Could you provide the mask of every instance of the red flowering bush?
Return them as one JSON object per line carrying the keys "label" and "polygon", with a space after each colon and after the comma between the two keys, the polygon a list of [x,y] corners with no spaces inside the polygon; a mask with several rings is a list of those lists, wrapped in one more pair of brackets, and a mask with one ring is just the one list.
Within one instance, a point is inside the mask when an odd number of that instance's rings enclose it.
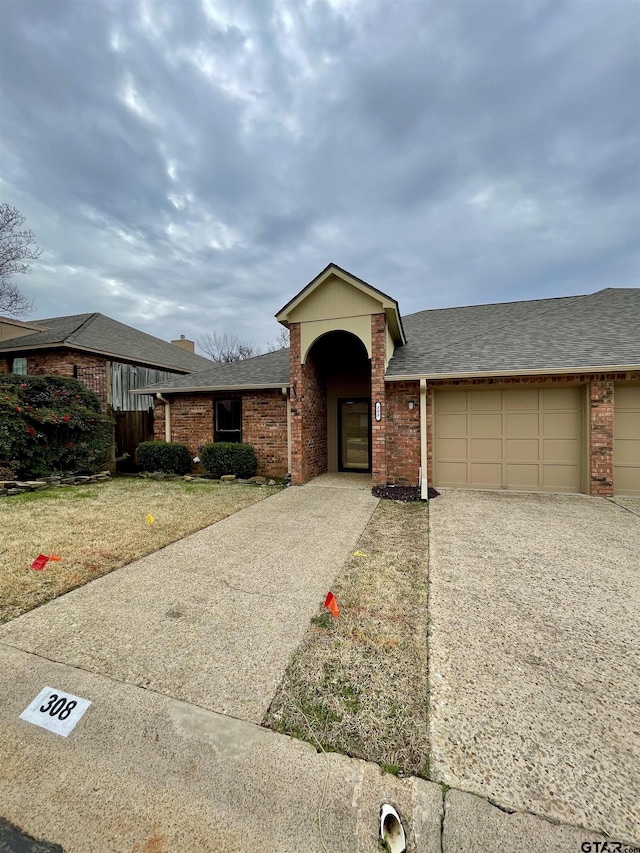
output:
{"label": "red flowering bush", "polygon": [[33,477],[47,475],[55,471],[99,470],[108,459],[113,442],[113,420],[101,413],[99,400],[93,392],[75,379],[52,376],[19,376],[11,374],[0,374],[0,469],[15,470],[18,477]]}

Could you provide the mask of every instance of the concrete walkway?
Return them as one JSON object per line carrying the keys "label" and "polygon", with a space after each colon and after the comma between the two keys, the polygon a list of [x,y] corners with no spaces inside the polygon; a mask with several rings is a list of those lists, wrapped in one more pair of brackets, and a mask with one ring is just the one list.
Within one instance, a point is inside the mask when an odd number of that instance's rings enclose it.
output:
{"label": "concrete walkway", "polygon": [[606,500],[579,496],[531,495],[482,492],[445,491],[430,506],[430,705],[431,769],[436,779],[487,797],[505,807],[533,812],[564,823],[593,827],[623,841],[640,843],[640,516],[640,501],[621,501],[625,508]]}
{"label": "concrete walkway", "polygon": [[[361,480],[335,481],[329,475],[306,487],[286,491],[9,623],[0,632],[0,816],[43,843],[29,841],[0,820],[0,850],[45,853],[61,845],[67,853],[332,853],[376,853],[380,804],[391,801],[399,811],[408,832],[408,853],[541,853],[580,850],[582,843],[603,837],[522,814],[508,814],[477,797],[418,779],[397,779],[371,764],[334,754],[319,754],[309,745],[256,726],[267,708],[289,658],[377,504]],[[45,686],[89,700],[92,704],[66,739],[19,717]]]}
{"label": "concrete walkway", "polygon": [[144,687],[203,707],[257,723],[262,720],[293,653],[349,553],[353,550],[377,503],[368,490],[289,488],[224,520],[34,610],[0,628],[0,642],[124,682]]}

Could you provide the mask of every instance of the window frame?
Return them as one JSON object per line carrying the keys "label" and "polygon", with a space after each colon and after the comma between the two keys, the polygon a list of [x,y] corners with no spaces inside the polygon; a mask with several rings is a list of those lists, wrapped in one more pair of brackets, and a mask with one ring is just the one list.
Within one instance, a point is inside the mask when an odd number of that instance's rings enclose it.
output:
{"label": "window frame", "polygon": [[[13,374],[27,376],[27,357],[14,357],[12,360],[11,371]],[[19,365],[21,369],[16,369],[17,363],[18,362],[22,363]]]}
{"label": "window frame", "polygon": [[[236,397],[234,398],[222,398],[214,399],[213,403],[214,429],[214,442],[242,443],[242,397]],[[218,426],[219,419],[218,412],[218,406],[227,404],[230,404],[231,410],[228,414],[233,421],[237,418],[238,428],[228,429],[220,429]]]}

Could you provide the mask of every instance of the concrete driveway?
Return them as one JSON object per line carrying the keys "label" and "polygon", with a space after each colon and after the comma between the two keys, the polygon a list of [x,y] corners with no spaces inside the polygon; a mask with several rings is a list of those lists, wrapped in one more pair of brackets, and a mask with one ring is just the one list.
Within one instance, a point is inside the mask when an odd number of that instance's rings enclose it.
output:
{"label": "concrete driveway", "polygon": [[449,491],[430,503],[430,715],[433,779],[489,798],[502,807],[529,811],[555,820],[603,831],[620,840],[640,843],[640,500],[611,501],[578,496],[558,496]]}

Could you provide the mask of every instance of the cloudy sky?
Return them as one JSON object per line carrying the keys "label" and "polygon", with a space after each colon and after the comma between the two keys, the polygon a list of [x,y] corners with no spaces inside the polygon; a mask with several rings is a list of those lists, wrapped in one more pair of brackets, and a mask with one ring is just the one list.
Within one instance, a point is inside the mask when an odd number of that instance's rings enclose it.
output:
{"label": "cloudy sky", "polygon": [[279,331],[272,315],[331,260],[398,299],[403,315],[426,308],[584,293],[607,287],[640,287],[640,4],[634,0],[590,2],[375,0],[174,0],[165,3],[146,0],[0,0],[0,200],[20,208],[44,252],[31,275],[16,281],[37,302],[33,318],[96,310],[166,339],[182,334],[193,338],[209,330],[231,331],[264,347]]}

